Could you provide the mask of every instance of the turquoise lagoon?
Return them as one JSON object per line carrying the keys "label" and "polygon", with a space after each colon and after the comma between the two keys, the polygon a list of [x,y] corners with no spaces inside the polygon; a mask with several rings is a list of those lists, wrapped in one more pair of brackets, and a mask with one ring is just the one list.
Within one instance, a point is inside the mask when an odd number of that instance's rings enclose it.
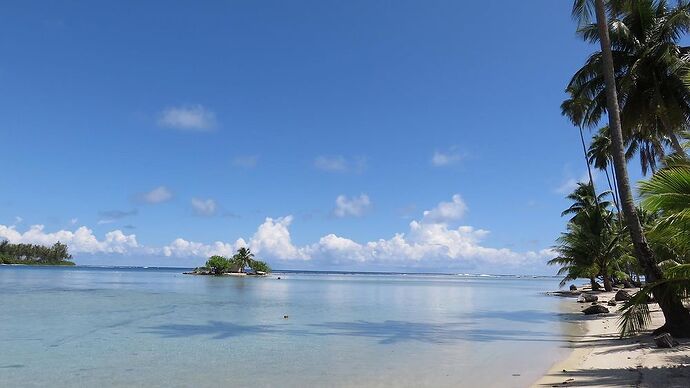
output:
{"label": "turquoise lagoon", "polygon": [[167,387],[255,386],[276,387],[375,386],[480,386],[485,387],[528,386],[568,352],[566,339],[574,324],[563,300],[542,293],[557,287],[558,279],[447,275],[332,273],[277,273],[265,278],[224,278],[182,275],[182,269],[0,266],[0,387],[96,387],[125,386]]}

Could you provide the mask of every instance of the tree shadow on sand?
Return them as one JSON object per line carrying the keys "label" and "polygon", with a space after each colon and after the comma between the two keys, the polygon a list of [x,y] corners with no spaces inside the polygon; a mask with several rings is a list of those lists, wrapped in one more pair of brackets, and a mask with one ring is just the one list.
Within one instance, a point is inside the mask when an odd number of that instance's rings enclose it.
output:
{"label": "tree shadow on sand", "polygon": [[648,386],[657,386],[662,380],[665,387],[687,387],[690,380],[690,368],[686,367],[660,367],[658,368],[626,368],[594,369],[571,371],[551,376],[558,376],[558,380],[563,379],[556,384],[552,383],[543,384],[540,386],[594,387],[592,386],[603,387]]}

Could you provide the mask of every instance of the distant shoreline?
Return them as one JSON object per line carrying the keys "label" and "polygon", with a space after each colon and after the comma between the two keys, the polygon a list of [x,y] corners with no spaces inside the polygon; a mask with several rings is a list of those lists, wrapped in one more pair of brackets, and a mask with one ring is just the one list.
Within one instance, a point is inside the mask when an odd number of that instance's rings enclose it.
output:
{"label": "distant shoreline", "polygon": [[0,263],[0,266],[18,266],[39,267],[77,267],[77,265],[73,262],[64,262],[60,263]]}
{"label": "distant shoreline", "polygon": [[[561,276],[553,275],[512,274],[457,273],[425,272],[371,271],[318,270],[284,269],[277,269],[270,272],[273,274],[322,274],[345,275],[418,275],[441,276],[450,276],[460,278],[475,278],[498,279],[504,278],[511,279],[561,279]],[[194,267],[153,266],[103,265],[96,265],[75,263],[67,266],[78,268],[111,269],[128,269],[167,270],[172,271],[177,270],[188,271],[192,271]],[[13,264],[2,264],[5,265],[15,265]],[[48,267],[54,265],[44,265]],[[543,291],[548,293],[548,290]]]}

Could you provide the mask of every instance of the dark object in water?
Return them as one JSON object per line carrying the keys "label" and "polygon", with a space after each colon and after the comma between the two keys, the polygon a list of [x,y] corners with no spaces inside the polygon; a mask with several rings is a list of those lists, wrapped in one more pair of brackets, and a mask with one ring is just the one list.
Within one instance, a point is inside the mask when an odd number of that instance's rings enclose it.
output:
{"label": "dark object in water", "polygon": [[278,280],[281,280],[281,277],[277,277]]}
{"label": "dark object in water", "polygon": [[284,319],[288,319],[288,315],[284,315],[283,319],[284,317]]}
{"label": "dark object in water", "polygon": [[577,286],[576,286],[573,284],[571,284],[569,288],[571,292],[572,291],[577,291]]}

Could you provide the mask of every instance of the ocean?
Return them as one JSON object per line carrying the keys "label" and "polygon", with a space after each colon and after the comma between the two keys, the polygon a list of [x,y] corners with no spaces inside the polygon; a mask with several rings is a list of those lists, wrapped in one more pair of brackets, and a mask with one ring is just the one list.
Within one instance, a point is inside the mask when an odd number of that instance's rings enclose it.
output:
{"label": "ocean", "polygon": [[566,339],[575,324],[562,299],[543,294],[558,287],[558,278],[464,275],[301,272],[277,272],[262,278],[217,277],[182,275],[183,269],[159,268],[34,267],[0,266],[0,386],[7,387],[193,387],[346,387],[350,386],[507,387],[529,386],[569,352]]}

